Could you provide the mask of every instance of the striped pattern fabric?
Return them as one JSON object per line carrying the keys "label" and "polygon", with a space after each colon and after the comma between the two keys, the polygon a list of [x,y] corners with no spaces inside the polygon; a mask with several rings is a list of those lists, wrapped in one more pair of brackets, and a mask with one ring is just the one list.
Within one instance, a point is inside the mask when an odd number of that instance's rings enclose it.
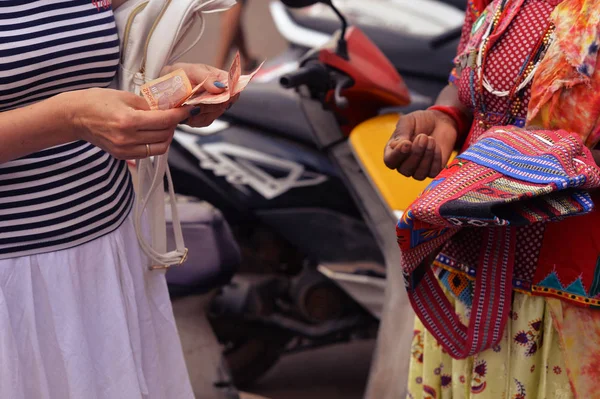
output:
{"label": "striped pattern fabric", "polygon": [[[128,215],[133,199],[133,190],[126,163],[115,159],[102,150],[87,142],[79,141],[58,146],[0,165],[0,259],[58,250],[76,246],[115,230]],[[119,60],[119,42],[110,2],[89,0],[2,0],[0,4],[0,108],[2,112],[43,100],[62,92],[97,87],[108,87],[114,78]]]}
{"label": "striped pattern fabric", "polygon": [[[520,229],[590,212],[594,205],[588,190],[600,187],[600,169],[596,166],[591,153],[576,136],[564,131],[528,131],[515,128],[494,128],[453,161],[409,208],[398,223],[397,230],[398,242],[402,251],[402,265],[409,297],[417,315],[428,330],[452,357],[463,359],[481,352],[499,343],[502,338],[510,309],[513,277]],[[441,287],[433,266],[445,268],[445,262],[468,264],[469,258],[477,259],[474,265],[474,284],[470,319],[467,327],[457,315]],[[472,232],[481,238],[477,243],[465,239],[465,232]],[[468,286],[458,281],[452,281],[461,292]],[[456,259],[447,255],[444,251],[453,246]],[[465,276],[473,277],[470,266]],[[476,254],[472,255],[474,245]]]}
{"label": "striped pattern fabric", "polygon": [[[578,186],[584,183],[585,176],[577,173],[573,164],[571,170],[565,171],[565,165],[562,165],[557,157],[550,154],[533,157],[528,154],[523,154],[517,149],[505,142],[492,137],[488,137],[479,141],[477,146],[469,149],[460,155],[460,159],[468,160],[496,170],[507,176],[520,179],[524,176],[527,182],[545,184],[551,181],[563,188],[570,186]],[[565,151],[573,152],[577,149],[576,145],[565,147]],[[522,140],[519,144],[526,146],[531,145],[531,140]],[[534,134],[535,138],[543,143],[545,139]],[[518,135],[514,140],[519,140]]]}

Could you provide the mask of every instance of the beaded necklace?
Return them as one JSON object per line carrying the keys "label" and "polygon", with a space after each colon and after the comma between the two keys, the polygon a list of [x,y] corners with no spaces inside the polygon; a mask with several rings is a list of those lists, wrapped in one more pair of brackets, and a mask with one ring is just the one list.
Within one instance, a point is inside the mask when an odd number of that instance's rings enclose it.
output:
{"label": "beaded necklace", "polygon": [[[483,36],[471,70],[470,87],[472,103],[479,125],[485,129],[495,125],[502,125],[513,124],[518,116],[524,101],[525,89],[531,82],[542,59],[553,38],[554,26],[550,21],[544,35],[540,37],[532,53],[526,58],[524,63],[519,70],[514,86],[509,91],[502,91],[494,89],[485,76],[485,66],[488,55],[491,49],[490,38],[495,32],[505,14],[507,3],[511,0],[503,0],[495,12],[492,20]],[[484,99],[484,90],[497,97],[507,97],[509,105],[503,114],[493,115],[487,112]],[[476,85],[475,73],[478,79]]]}

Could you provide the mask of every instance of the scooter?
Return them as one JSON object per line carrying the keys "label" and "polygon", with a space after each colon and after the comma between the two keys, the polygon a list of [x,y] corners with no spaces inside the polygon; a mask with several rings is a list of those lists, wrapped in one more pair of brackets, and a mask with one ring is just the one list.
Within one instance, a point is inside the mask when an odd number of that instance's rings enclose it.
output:
{"label": "scooter", "polygon": [[[207,128],[198,129],[182,127],[176,132],[169,158],[175,188],[179,193],[203,199],[218,207],[231,225],[242,250],[243,260],[239,274],[213,301],[210,319],[217,336],[225,345],[225,355],[237,385],[243,386],[256,380],[275,364],[282,354],[359,338],[371,338],[377,334],[384,298],[383,291],[392,268],[398,269],[398,253],[394,230],[396,219],[427,183],[401,178],[382,164],[382,150],[398,119],[397,113],[374,118],[384,109],[408,106],[411,100],[409,90],[393,65],[360,29],[347,26],[346,19],[327,1],[339,15],[344,26],[328,43],[310,52],[299,61],[299,69],[281,76],[280,82],[250,84],[233,110]],[[406,340],[407,351],[412,333],[412,312],[407,301],[395,307],[407,319],[396,330],[398,340]],[[315,4],[316,0],[286,1],[289,6]],[[408,365],[408,353],[404,353],[396,363]],[[395,375],[399,382],[405,379],[403,375]]]}
{"label": "scooter", "polygon": [[[432,101],[446,84],[460,36],[465,16],[466,0],[338,0],[334,3],[348,19],[351,25],[357,26],[377,45],[396,68],[406,82],[412,93],[413,102]],[[280,1],[272,1],[269,6],[273,20],[279,32],[290,43],[287,62],[280,60],[281,70],[288,68],[293,69],[298,66],[292,63],[297,60],[296,53],[303,53],[312,48],[317,48],[328,42],[331,36],[339,27],[337,16],[326,4],[319,3],[302,9],[292,9],[285,7]]]}

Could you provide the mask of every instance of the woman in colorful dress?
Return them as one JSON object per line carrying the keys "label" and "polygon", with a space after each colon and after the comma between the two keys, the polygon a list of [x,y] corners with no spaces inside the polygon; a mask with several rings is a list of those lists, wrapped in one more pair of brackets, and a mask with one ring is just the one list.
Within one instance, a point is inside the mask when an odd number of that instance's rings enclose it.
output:
{"label": "woman in colorful dress", "polygon": [[[440,95],[434,107],[402,117],[385,150],[385,163],[391,168],[420,180],[437,176],[455,148],[468,149],[491,127],[512,125],[528,131],[562,129],[577,136],[589,148],[598,164],[600,151],[595,150],[600,138],[600,60],[598,56],[600,36],[600,0],[475,0],[469,2],[463,33],[449,86]],[[533,225],[517,233],[512,302],[503,336],[494,346],[467,357],[452,358],[436,332],[427,330],[422,322],[430,316],[418,308],[412,347],[408,399],[448,398],[533,399],[600,398],[598,383],[600,351],[600,315],[599,306],[600,282],[600,212],[594,211],[586,215],[553,223]],[[474,279],[465,268],[454,267],[452,262],[435,262],[436,275],[464,325],[468,322],[473,301]],[[598,205],[597,195],[591,194]]]}
{"label": "woman in colorful dress", "polygon": [[[125,159],[141,158],[166,152],[176,127],[181,120],[200,127],[210,123],[224,111],[228,104],[198,108],[187,107],[164,111],[151,111],[144,100],[134,94],[108,89],[117,72],[119,61],[119,40],[110,0],[7,0],[0,2],[0,354],[0,398],[13,399],[194,399],[163,273],[149,270],[149,263],[138,244],[130,210],[135,196]],[[196,83],[210,77],[209,91],[220,93],[213,82],[227,78],[225,72],[202,65],[180,64]],[[114,0],[115,7],[125,2]]]}

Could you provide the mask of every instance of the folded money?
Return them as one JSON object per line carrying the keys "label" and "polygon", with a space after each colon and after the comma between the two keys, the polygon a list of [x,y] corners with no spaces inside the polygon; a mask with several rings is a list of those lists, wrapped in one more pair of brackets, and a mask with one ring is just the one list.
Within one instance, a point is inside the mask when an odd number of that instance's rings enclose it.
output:
{"label": "folded money", "polygon": [[216,104],[225,103],[245,89],[253,77],[261,68],[263,63],[252,73],[248,75],[241,75],[240,57],[237,53],[229,70],[228,77],[227,88],[223,93],[217,94],[210,93],[206,91],[202,91],[205,81],[193,87],[186,73],[181,69],[176,70],[166,75],[145,84],[141,88],[141,92],[152,110],[161,110],[173,108],[185,105]]}
{"label": "folded money", "polygon": [[141,87],[141,92],[152,110],[158,109],[163,110],[178,107],[188,98],[193,89],[190,81],[186,74],[181,68],[146,84]]}

